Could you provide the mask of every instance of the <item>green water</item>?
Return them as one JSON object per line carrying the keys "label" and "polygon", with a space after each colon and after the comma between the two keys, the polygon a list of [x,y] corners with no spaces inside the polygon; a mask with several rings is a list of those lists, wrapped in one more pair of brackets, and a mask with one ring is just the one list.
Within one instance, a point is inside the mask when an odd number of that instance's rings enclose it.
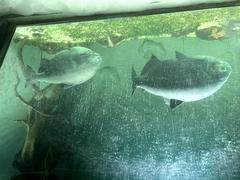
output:
{"label": "green water", "polygon": [[[173,58],[175,49],[190,55],[209,55],[221,58],[231,64],[233,70],[229,79],[220,90],[208,98],[195,102],[185,103],[174,110],[170,110],[165,104],[162,98],[137,89],[135,94],[131,97],[131,68],[133,64],[139,72],[147,60],[136,50],[143,41],[139,40],[133,40],[112,48],[107,48],[97,45],[92,46],[93,50],[101,54],[104,60],[104,65],[110,65],[115,67],[119,73],[121,78],[120,82],[106,72],[99,73],[90,81],[64,91],[60,99],[61,112],[70,120],[74,126],[70,140],[71,147],[61,162],[61,166],[69,168],[65,161],[71,160],[72,178],[108,179],[240,179],[240,136],[240,117],[239,104],[240,100],[239,91],[240,84],[239,67],[239,39],[235,38],[219,41],[206,41],[195,38],[161,38],[155,40],[161,42],[167,49],[166,58]],[[10,168],[14,154],[18,152],[24,139],[24,126],[12,121],[26,115],[26,108],[11,94],[15,82],[13,60],[9,52],[2,70],[9,67],[9,82],[2,81],[1,94],[8,89],[9,96],[5,95],[1,100],[1,107],[2,111],[1,116],[1,167],[2,171],[1,176],[6,177],[11,173],[18,174]],[[33,47],[26,47],[24,55],[26,59],[39,59],[39,51]],[[28,97],[29,93],[22,87],[22,91]],[[28,56],[29,52],[35,53],[34,57]],[[14,53],[14,46],[11,53]]]}
{"label": "green water", "polygon": [[[100,71],[90,80],[82,84],[63,90],[56,105],[57,112],[59,116],[46,118],[46,122],[40,129],[34,148],[35,164],[28,166],[28,178],[19,178],[24,175],[23,166],[14,167],[13,165],[16,160],[16,154],[20,152],[23,146],[26,134],[26,125],[15,120],[26,119],[29,109],[18,100],[14,92],[14,87],[16,83],[16,71],[19,73],[21,83],[18,92],[27,100],[31,100],[33,93],[30,87],[25,87],[25,81],[17,62],[17,49],[19,44],[13,41],[10,46],[0,71],[0,163],[0,179],[42,179],[48,175],[42,171],[48,168],[51,175],[48,179],[132,179],[146,179],[177,180],[200,179],[213,180],[221,179],[225,180],[240,179],[240,113],[239,109],[240,101],[240,38],[235,34],[222,40],[203,40],[196,37],[155,37],[150,39],[158,43],[163,47],[147,47],[143,52],[140,48],[145,38],[131,38],[112,47],[107,47],[95,42],[86,46],[103,57],[102,67],[112,66],[119,75],[120,79],[114,74],[108,71]],[[222,88],[209,97],[198,101],[185,103],[172,110],[165,104],[163,98],[138,89],[131,95],[132,89],[131,70],[133,65],[139,75],[152,53],[160,60],[175,59],[175,51],[181,52],[189,56],[202,55],[212,56],[227,62],[232,66],[232,72],[229,78]],[[39,38],[39,46],[25,45],[23,51],[24,63],[30,65],[34,70],[38,69],[42,57],[49,57],[48,53],[39,49],[45,44]],[[136,32],[132,29],[126,37]],[[88,41],[93,41],[96,36]],[[94,27],[90,32],[94,33]]]}

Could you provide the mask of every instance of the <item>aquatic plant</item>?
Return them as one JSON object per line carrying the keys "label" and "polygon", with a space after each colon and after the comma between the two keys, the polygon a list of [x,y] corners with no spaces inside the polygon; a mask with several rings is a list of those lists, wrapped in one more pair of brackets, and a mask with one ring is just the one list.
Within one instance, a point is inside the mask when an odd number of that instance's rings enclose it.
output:
{"label": "aquatic plant", "polygon": [[110,47],[124,40],[138,38],[142,36],[173,36],[177,37],[182,36],[186,36],[191,33],[196,31],[199,26],[203,23],[209,22],[216,23],[216,22],[226,27],[230,21],[238,20],[240,17],[240,7],[232,7],[230,8],[226,8],[194,11],[147,16],[131,17],[84,22],[64,24],[46,25],[27,27],[22,27],[18,28],[14,39],[17,40],[27,36],[29,41],[26,43],[38,46],[42,49],[53,53],[62,48],[76,46],[83,46],[87,47],[96,42],[108,47]]}

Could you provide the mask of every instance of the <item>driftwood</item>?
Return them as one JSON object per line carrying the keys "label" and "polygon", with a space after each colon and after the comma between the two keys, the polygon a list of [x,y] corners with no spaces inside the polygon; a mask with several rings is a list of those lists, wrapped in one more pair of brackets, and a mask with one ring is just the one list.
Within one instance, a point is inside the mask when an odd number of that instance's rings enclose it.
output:
{"label": "driftwood", "polygon": [[[56,105],[55,105],[57,98],[56,96],[60,95],[55,93],[55,97],[49,98],[44,97],[46,96],[42,96],[42,100],[35,97],[38,95],[33,96],[33,97],[29,102],[27,101],[18,93],[17,88],[20,82],[19,78],[17,78],[17,83],[15,86],[15,94],[18,99],[25,105],[28,107],[28,115],[26,120],[22,120],[25,124],[27,128],[27,133],[24,145],[21,153],[21,157],[23,160],[27,160],[32,158],[33,153],[34,149],[34,144],[36,139],[39,132],[38,132],[40,128],[44,123],[46,119],[50,117],[54,117],[55,115],[49,113],[53,113],[53,109],[54,109]],[[43,89],[42,92],[43,94],[47,92],[48,91],[50,87]],[[57,88],[59,87],[54,87]]]}
{"label": "driftwood", "polygon": [[[30,101],[25,100],[18,91],[18,87],[20,83],[20,79],[17,73],[17,82],[14,88],[15,92],[15,96],[19,99],[21,103],[27,107],[28,111],[27,118],[23,120],[16,120],[22,122],[26,125],[26,131],[27,131],[24,143],[22,148],[18,154],[16,154],[13,164],[16,168],[23,172],[36,173],[44,173],[55,166],[56,166],[56,155],[60,154],[57,148],[58,146],[62,146],[65,142],[63,137],[57,137],[57,135],[54,137],[50,137],[52,128],[59,128],[63,134],[67,128],[67,132],[71,129],[70,124],[60,113],[58,108],[59,100],[60,95],[63,89],[63,85],[50,85],[42,89],[35,84],[31,84],[31,88],[35,93]],[[26,80],[30,74],[27,71],[23,61],[22,51],[24,44],[23,42],[18,49],[18,61],[21,69]],[[57,133],[61,135],[59,130]],[[52,147],[51,143],[55,144]],[[62,127],[61,130],[58,126]]]}

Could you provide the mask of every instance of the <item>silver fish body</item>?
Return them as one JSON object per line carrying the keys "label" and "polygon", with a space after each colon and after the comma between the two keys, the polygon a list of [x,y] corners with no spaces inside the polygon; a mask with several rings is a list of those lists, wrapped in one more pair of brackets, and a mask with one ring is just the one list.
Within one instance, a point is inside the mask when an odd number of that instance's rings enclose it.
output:
{"label": "silver fish body", "polygon": [[32,79],[33,82],[44,82],[54,84],[63,84],[74,85],[81,84],[92,78],[100,67],[102,61],[102,57],[97,53],[94,52],[89,49],[81,47],[74,47],[58,52],[53,58],[49,60],[42,60],[39,70],[38,74],[33,74]]}
{"label": "silver fish body", "polygon": [[[188,102],[200,100],[209,96],[213,94],[220,89],[227,80],[231,72],[231,66],[226,62],[218,60],[212,57],[207,56],[191,58],[184,55],[176,51],[176,60],[169,60],[159,61],[154,55],[149,62],[145,65],[139,77],[136,76],[134,69],[132,70],[133,90],[136,88],[140,88],[145,90],[150,93],[162,97],[168,101],[170,101],[170,108],[171,106],[171,100],[173,104],[178,100],[178,105],[184,102]],[[174,104],[172,107],[175,108]]]}

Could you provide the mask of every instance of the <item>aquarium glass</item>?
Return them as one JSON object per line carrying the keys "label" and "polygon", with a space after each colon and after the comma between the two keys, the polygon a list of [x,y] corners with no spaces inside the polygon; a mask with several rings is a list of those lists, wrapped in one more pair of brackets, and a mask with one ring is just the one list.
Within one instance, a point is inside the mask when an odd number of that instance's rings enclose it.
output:
{"label": "aquarium glass", "polygon": [[[75,16],[81,16],[97,14],[123,13],[126,12],[135,12],[152,9],[165,8],[181,7],[188,6],[195,6],[199,4],[201,5],[207,1],[203,0],[166,0],[168,1],[162,0],[134,0],[130,1],[126,0],[93,0],[89,1],[85,0],[50,0],[52,1],[44,0],[35,1],[17,0],[2,0],[0,3],[0,15],[7,15],[14,14],[27,16],[32,15],[41,15],[39,14],[46,15],[62,15],[70,17]],[[208,0],[207,3],[208,4],[236,3],[236,0]]]}
{"label": "aquarium glass", "polygon": [[0,179],[118,179],[160,179],[164,180],[213,179],[240,179],[240,53],[240,7],[223,8],[131,17],[125,17],[70,23],[18,27],[13,38],[0,71],[0,171]]}

